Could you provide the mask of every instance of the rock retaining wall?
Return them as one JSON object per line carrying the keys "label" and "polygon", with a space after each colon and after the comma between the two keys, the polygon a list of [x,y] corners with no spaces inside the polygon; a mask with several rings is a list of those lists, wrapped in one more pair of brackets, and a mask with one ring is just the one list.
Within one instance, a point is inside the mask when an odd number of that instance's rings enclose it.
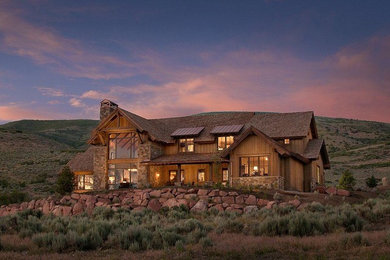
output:
{"label": "rock retaining wall", "polygon": [[[95,207],[105,207],[115,210],[122,208],[137,210],[149,209],[154,211],[158,211],[163,207],[171,208],[176,206],[185,205],[193,212],[197,212],[215,209],[219,211],[230,211],[239,213],[255,211],[262,207],[271,208],[279,203],[275,201],[265,200],[249,194],[240,194],[234,191],[227,191],[215,189],[201,189],[193,188],[189,189],[181,188],[164,188],[162,189],[141,189],[119,190],[98,194],[81,194],[75,193],[65,196],[60,199],[49,198],[5,206],[0,206],[0,216],[12,214],[27,209],[41,210],[45,214],[53,214],[57,216],[66,216],[77,215],[86,212],[91,215]],[[282,206],[291,205],[295,207],[303,206],[299,200],[286,201],[279,204]]]}

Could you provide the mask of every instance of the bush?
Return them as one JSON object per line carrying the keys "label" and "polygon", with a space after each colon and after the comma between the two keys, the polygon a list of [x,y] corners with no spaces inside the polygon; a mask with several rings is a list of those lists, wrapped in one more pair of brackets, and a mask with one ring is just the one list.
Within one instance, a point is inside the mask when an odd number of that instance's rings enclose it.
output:
{"label": "bush", "polygon": [[200,242],[200,243],[204,248],[213,246],[213,242],[209,237],[205,237],[201,239]]}
{"label": "bush", "polygon": [[352,190],[354,185],[355,185],[356,181],[354,177],[353,176],[352,172],[351,172],[348,170],[345,170],[339,180],[339,183],[338,188],[349,190]]}
{"label": "bush", "polygon": [[16,191],[6,192],[0,193],[0,205],[6,205],[16,203],[20,203],[24,201],[28,201],[29,199],[29,197],[27,193],[22,192],[15,190]]}
{"label": "bush", "polygon": [[390,233],[389,231],[385,237],[384,242],[388,245],[390,245]]}
{"label": "bush", "polygon": [[64,194],[72,192],[74,187],[74,183],[75,177],[73,173],[68,166],[65,166],[62,170],[62,171],[59,175],[57,181],[57,192],[63,195]]}
{"label": "bush", "polygon": [[372,175],[372,176],[366,179],[366,183],[367,187],[371,188],[375,188],[378,184],[378,180]]}

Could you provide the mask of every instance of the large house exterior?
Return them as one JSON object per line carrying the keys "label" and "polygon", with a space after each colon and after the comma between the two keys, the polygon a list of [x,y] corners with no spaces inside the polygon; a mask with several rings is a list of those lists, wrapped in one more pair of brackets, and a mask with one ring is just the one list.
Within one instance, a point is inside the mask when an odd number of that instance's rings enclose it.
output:
{"label": "large house exterior", "polygon": [[102,100],[100,110],[100,123],[93,131],[88,142],[90,146],[86,152],[79,154],[68,163],[77,180],[77,190],[96,190],[132,187],[156,187],[170,185],[208,185],[215,183],[237,187],[250,186],[261,186],[289,190],[310,192],[318,185],[324,185],[324,169],[331,168],[324,140],[319,139],[313,112],[277,113],[242,112],[224,112],[206,113],[182,117],[155,119],[146,119],[123,109],[109,100]]}

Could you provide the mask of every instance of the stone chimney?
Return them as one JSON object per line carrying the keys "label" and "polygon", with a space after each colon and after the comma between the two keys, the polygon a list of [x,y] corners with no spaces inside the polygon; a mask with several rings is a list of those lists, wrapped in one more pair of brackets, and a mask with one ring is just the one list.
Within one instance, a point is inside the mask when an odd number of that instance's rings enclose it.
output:
{"label": "stone chimney", "polygon": [[116,109],[118,108],[118,105],[115,103],[107,99],[105,99],[101,101],[100,106],[100,119],[101,121],[107,117],[109,115]]}

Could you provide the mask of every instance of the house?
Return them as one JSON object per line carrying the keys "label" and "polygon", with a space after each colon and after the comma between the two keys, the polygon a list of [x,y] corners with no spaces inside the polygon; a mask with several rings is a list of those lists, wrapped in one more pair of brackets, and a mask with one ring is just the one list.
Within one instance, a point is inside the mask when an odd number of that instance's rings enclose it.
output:
{"label": "house", "polygon": [[147,119],[118,107],[118,105],[108,100],[102,100],[100,110],[100,123],[93,131],[88,142],[90,146],[88,150],[72,159],[68,164],[77,177],[77,189],[114,189],[136,186],[141,187],[150,186],[155,187],[169,185],[197,185],[217,183],[239,187],[250,185],[300,191],[312,191],[316,185],[324,185],[324,169],[329,169],[330,165],[325,143],[318,135],[313,112],[277,113],[247,112],[222,112],[206,113],[181,117],[157,119]]}

